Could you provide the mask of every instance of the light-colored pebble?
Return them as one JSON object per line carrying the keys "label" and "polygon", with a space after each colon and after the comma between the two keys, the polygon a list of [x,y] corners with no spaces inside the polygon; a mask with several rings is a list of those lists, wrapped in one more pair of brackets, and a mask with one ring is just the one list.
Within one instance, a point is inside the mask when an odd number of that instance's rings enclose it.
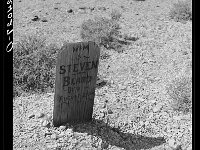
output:
{"label": "light-colored pebble", "polygon": [[73,130],[71,129],[67,129],[66,132],[65,132],[68,137],[71,137],[73,134]]}
{"label": "light-colored pebble", "polygon": [[57,147],[57,144],[47,144],[46,147],[52,149]]}
{"label": "light-colored pebble", "polygon": [[161,107],[162,109],[162,106],[158,104],[159,105],[157,105],[153,108],[153,112],[157,112],[160,111]]}
{"label": "light-colored pebble", "polygon": [[58,138],[56,134],[54,132],[51,136],[51,139],[57,139]]}
{"label": "light-colored pebble", "polygon": [[44,127],[48,127],[46,126],[50,125],[50,122],[46,120],[45,119],[42,123],[43,128]]}
{"label": "light-colored pebble", "polygon": [[36,116],[33,114],[29,114],[28,117],[30,119]]}
{"label": "light-colored pebble", "polygon": [[175,148],[176,147],[175,142],[175,140],[173,139],[169,139],[168,143],[170,147]]}
{"label": "light-colored pebble", "polygon": [[45,116],[45,114],[40,112],[38,113],[36,113],[35,117],[37,118],[41,118]]}
{"label": "light-colored pebble", "polygon": [[66,126],[60,126],[59,129],[62,130],[66,129]]}

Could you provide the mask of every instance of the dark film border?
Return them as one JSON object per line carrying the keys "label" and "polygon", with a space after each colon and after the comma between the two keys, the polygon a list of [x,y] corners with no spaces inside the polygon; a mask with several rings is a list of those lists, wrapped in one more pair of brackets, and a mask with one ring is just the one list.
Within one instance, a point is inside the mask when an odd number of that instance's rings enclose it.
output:
{"label": "dark film border", "polygon": [[[6,150],[9,149],[13,149],[13,101],[12,103],[13,97],[13,51],[12,47],[13,41],[13,0],[7,0],[3,1],[3,6],[1,10],[3,10],[3,39],[2,44],[3,42],[3,50],[2,48],[3,53],[1,61],[3,65],[1,72],[3,75],[3,96],[2,94],[3,99],[2,103],[3,103],[2,107],[1,107],[3,111],[3,118],[2,116],[3,122],[3,141],[2,148]],[[193,21],[193,38],[195,39],[195,32],[196,32],[196,39],[197,40],[193,40],[193,89],[194,95],[192,96],[195,96],[195,84],[196,86],[194,79],[196,80],[199,78],[195,78],[195,74],[197,71],[194,73],[195,69],[195,65],[194,65],[196,61],[194,61],[195,57],[194,53],[196,52],[197,53],[198,51],[197,44],[194,42],[200,39],[197,33],[198,28],[199,27],[195,28],[195,23],[197,23]],[[195,127],[195,122],[196,124],[194,117],[193,118],[193,149],[195,146],[195,129],[199,129]],[[195,1],[192,1],[193,5],[193,20],[195,19],[194,13],[196,12],[194,11],[195,5]],[[9,13],[12,13],[12,18],[10,14],[10,18],[8,18]],[[7,23],[12,24],[8,27],[7,28]],[[193,108],[195,108],[194,104],[195,100],[193,100]],[[195,109],[193,109],[193,116],[195,113]],[[9,12],[8,14],[8,11],[11,7],[12,8]],[[198,63],[198,57],[196,54],[197,59],[196,59]],[[10,36],[7,35],[7,31],[8,32]],[[197,30],[194,32],[194,28],[195,29]],[[198,83],[197,80],[196,83]],[[197,100],[196,103],[198,102]]]}
{"label": "dark film border", "polygon": [[[200,64],[198,63],[199,59],[199,55],[197,54],[199,49],[198,46],[197,42],[200,39],[198,30],[199,30],[196,19],[195,15],[196,15],[195,11],[199,8],[196,9],[195,1],[192,1],[192,109],[193,107],[192,112],[192,149],[199,149],[197,148],[196,147],[196,133],[198,133],[198,127],[199,126],[195,127],[197,122],[195,116],[196,118],[196,105],[197,107],[198,98],[196,98],[196,91],[198,91],[199,90],[195,90],[200,88],[196,88],[196,84],[197,86],[200,85],[196,83],[198,83],[199,76],[195,74],[199,73],[198,72],[196,69],[196,64]],[[197,66],[199,68],[198,65]]]}
{"label": "dark film border", "polygon": [[4,1],[3,2],[3,40],[3,60],[3,71],[2,69],[3,77],[3,106],[2,104],[3,110],[3,118],[2,116],[3,122],[3,149],[13,149],[13,45],[13,0],[6,0]]}

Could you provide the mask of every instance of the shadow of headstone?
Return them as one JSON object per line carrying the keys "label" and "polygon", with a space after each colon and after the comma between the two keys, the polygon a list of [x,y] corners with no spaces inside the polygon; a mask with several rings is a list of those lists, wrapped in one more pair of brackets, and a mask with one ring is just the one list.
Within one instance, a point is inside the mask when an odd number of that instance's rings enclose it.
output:
{"label": "shadow of headstone", "polygon": [[120,147],[129,150],[135,150],[150,149],[152,148],[163,144],[166,143],[165,139],[162,137],[147,137],[145,136],[128,133],[123,133],[125,132],[120,131],[120,129],[112,127],[108,125],[103,121],[101,120],[93,119],[93,121],[91,122],[85,123],[81,123],[72,125],[73,127],[73,131],[75,132],[88,133],[89,135],[96,136],[102,139],[102,143],[106,143],[111,145],[114,146]]}

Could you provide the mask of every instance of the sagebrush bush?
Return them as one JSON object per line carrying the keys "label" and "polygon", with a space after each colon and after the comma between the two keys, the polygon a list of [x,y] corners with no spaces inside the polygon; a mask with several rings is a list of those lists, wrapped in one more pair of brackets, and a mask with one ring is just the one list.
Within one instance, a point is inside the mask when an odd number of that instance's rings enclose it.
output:
{"label": "sagebrush bush", "polygon": [[81,37],[83,40],[84,41],[93,41],[99,45],[99,46],[103,46],[107,48],[112,46],[112,43],[115,42],[116,42],[116,37],[118,37],[120,33],[119,30],[119,25],[116,20],[110,19],[103,17],[97,17],[94,19],[89,19],[83,22],[81,26]]}
{"label": "sagebrush bush", "polygon": [[167,92],[172,99],[173,101],[172,105],[171,105],[174,110],[182,111],[182,112],[186,113],[190,111],[191,111],[192,107],[192,79],[191,77],[181,76],[177,78],[176,78],[168,85],[167,86]]}
{"label": "sagebrush bush", "polygon": [[26,36],[13,47],[13,90],[14,96],[19,96],[21,93],[26,92],[41,92],[45,91],[54,87],[55,73],[56,61],[57,53],[59,49],[54,45],[45,46],[45,40],[34,35],[32,36]]}
{"label": "sagebrush bush", "polygon": [[169,14],[171,19],[173,19],[178,22],[185,21],[193,20],[192,19],[192,4],[191,0],[186,0],[184,1],[179,1],[179,2],[174,4],[170,12],[170,14]]}

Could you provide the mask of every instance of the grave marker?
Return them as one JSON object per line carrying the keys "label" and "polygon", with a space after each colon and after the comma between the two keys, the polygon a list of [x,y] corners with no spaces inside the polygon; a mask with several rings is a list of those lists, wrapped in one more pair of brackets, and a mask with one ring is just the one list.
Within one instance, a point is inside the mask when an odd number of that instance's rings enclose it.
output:
{"label": "grave marker", "polygon": [[55,127],[67,123],[82,122],[91,121],[92,117],[94,100],[95,94],[95,89],[97,77],[98,67],[99,62],[100,50],[98,46],[93,42],[80,42],[78,43],[69,43],[63,46],[60,53],[59,53],[57,58],[56,73],[55,93],[54,98],[53,123]]}

